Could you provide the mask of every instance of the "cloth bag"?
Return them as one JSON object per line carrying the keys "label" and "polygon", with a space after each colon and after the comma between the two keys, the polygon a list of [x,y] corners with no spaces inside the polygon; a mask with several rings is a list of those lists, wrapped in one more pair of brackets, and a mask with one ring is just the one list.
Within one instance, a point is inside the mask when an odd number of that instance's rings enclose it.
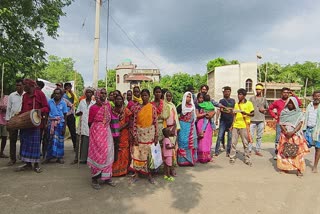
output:
{"label": "cloth bag", "polygon": [[150,165],[150,169],[156,169],[160,167],[163,162],[162,157],[162,153],[159,141],[156,146],[153,143],[151,146],[151,156]]}

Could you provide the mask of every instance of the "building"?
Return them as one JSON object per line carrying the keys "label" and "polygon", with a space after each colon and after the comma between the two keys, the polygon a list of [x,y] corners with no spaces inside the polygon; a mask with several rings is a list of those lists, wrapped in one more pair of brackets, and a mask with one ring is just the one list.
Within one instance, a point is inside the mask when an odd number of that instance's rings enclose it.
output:
{"label": "building", "polygon": [[126,92],[127,90],[131,89],[135,86],[140,86],[142,82],[159,82],[160,80],[160,70],[158,69],[141,69],[137,68],[137,65],[133,64],[131,60],[129,59],[125,59],[121,64],[116,67],[116,89],[122,92]]}
{"label": "building", "polygon": [[252,96],[254,93],[254,87],[257,82],[257,63],[240,63],[240,64],[221,66],[216,68],[208,73],[208,80],[207,80],[209,88],[209,94],[212,98],[216,100],[220,100],[223,96],[222,89],[225,86],[230,86],[232,90],[230,97],[237,98],[237,90],[240,88],[244,88],[248,91],[248,96]]}

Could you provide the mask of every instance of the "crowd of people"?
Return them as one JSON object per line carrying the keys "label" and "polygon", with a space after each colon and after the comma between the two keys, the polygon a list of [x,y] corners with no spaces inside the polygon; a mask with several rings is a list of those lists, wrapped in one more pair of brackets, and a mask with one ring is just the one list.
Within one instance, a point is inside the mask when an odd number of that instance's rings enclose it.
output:
{"label": "crowd of people", "polygon": [[[247,99],[247,92],[244,88],[237,89],[237,100],[231,98],[231,87],[227,86],[223,88],[223,97],[218,103],[209,97],[207,85],[202,85],[197,94],[192,86],[186,89],[180,105],[176,106],[173,102],[173,93],[157,86],[152,90],[154,100],[150,101],[151,93],[148,89],[141,89],[137,86],[123,94],[118,90],[107,93],[106,89],[85,88],[80,100],[73,91],[70,83],[57,83],[51,98],[47,99],[41,90],[42,84],[29,79],[16,80],[16,91],[0,102],[1,115],[6,119],[0,124],[1,144],[0,158],[8,158],[4,153],[7,137],[6,124],[14,116],[37,108],[42,121],[40,126],[21,129],[8,129],[10,140],[10,156],[9,167],[17,163],[16,145],[18,134],[20,138],[20,151],[18,156],[25,164],[15,169],[17,171],[33,170],[38,173],[42,171],[39,164],[42,154],[43,159],[42,164],[47,164],[54,161],[64,165],[64,144],[66,127],[68,126],[74,149],[74,160],[71,164],[87,164],[91,170],[92,184],[93,189],[100,189],[102,184],[116,186],[111,177],[130,175],[132,184],[145,175],[151,184],[155,184],[154,173],[159,171],[152,154],[155,147],[160,144],[163,163],[164,179],[169,182],[174,181],[177,174],[175,166],[194,166],[197,162],[202,163],[212,162],[214,156],[219,156],[224,149],[231,165],[237,160],[237,144],[240,136],[244,151],[244,164],[252,166],[252,154],[262,156],[262,137],[265,126],[265,116],[268,112],[276,121],[275,154],[274,158],[280,171],[296,170],[297,176],[302,176],[305,169],[304,157],[312,146],[316,148],[313,172],[317,172],[317,167],[320,155],[320,91],[314,91],[313,99],[307,107],[304,114],[300,108],[302,101],[288,88],[282,88],[282,97],[269,105],[263,94],[263,85],[258,83],[255,88],[255,95]],[[216,145],[212,153],[213,133],[218,130]],[[76,116],[80,118],[76,127]],[[227,137],[225,143],[225,133]]]}

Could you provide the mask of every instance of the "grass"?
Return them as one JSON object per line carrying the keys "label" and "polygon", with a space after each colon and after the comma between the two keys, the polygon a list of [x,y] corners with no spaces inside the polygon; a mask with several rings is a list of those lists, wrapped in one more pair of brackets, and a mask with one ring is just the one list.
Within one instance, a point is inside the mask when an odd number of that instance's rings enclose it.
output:
{"label": "grass", "polygon": [[[275,139],[275,133],[264,132],[262,139],[262,143],[274,143]],[[217,136],[213,136],[213,143],[215,144],[217,140]],[[240,137],[239,139],[239,143],[241,141]],[[227,140],[226,138],[225,136],[225,140]],[[254,141],[255,142],[256,142],[255,138]]]}

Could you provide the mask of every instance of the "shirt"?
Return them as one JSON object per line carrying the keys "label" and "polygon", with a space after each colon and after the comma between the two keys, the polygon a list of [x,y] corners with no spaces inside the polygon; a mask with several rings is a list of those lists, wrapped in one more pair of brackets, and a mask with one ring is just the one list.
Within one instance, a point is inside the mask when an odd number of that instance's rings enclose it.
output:
{"label": "shirt", "polygon": [[67,104],[68,111],[67,115],[75,114],[74,113],[75,107],[78,103],[79,102],[77,97],[76,94],[73,93],[74,95],[73,99],[71,95],[67,90],[66,92],[63,96],[63,98]]}
{"label": "shirt", "polygon": [[[274,118],[278,117],[277,118],[277,123],[279,123],[279,120],[281,112],[284,109],[285,105],[285,104],[287,100],[280,99],[275,101],[269,106],[268,110],[270,115]],[[297,99],[299,107],[302,104],[299,98],[295,96],[293,96]],[[272,111],[275,109],[276,109],[276,114]]]}
{"label": "shirt", "polygon": [[307,115],[308,119],[307,117],[307,127],[315,127],[317,123],[317,117],[318,109],[314,109],[313,103],[309,103],[312,105],[310,109],[309,107],[309,111]]}
{"label": "shirt", "polygon": [[[223,121],[231,123],[233,122],[233,117],[235,116],[231,113],[225,113],[222,109],[221,112],[220,121]],[[235,100],[231,98],[228,99],[224,98],[220,100],[219,103],[228,108],[234,108],[235,104]]]}
{"label": "shirt", "polygon": [[264,109],[268,109],[268,105],[267,101],[265,97],[260,97],[254,96],[249,99],[252,103],[254,107],[254,115],[251,119],[251,121],[256,122],[261,122],[265,121],[265,114],[260,112],[259,108],[260,109],[262,106]]}
{"label": "shirt", "polygon": [[[89,111],[90,107],[94,105],[97,102],[93,100],[90,101],[89,105],[87,104],[86,99],[80,101],[77,111],[75,112],[77,113],[81,112],[83,113],[81,117],[80,116],[79,124],[81,121],[81,135],[90,136],[89,135],[89,128],[88,123]],[[77,128],[77,134],[79,134],[80,136],[80,125],[78,125]]]}
{"label": "shirt", "polygon": [[67,106],[64,100],[60,100],[60,101],[57,105],[54,99],[53,98],[48,101],[50,111],[49,112],[49,118],[55,118],[59,117],[61,122],[64,122],[64,113],[65,115],[68,111]]}
{"label": "shirt", "polygon": [[49,111],[48,103],[46,97],[42,91],[38,90],[34,90],[34,94],[30,97],[30,95],[29,93],[25,93],[23,96],[22,101],[22,105],[21,112],[19,113],[23,113],[29,111],[33,109],[40,109],[41,113],[48,113]]}
{"label": "shirt", "polygon": [[163,156],[166,157],[171,157],[173,156],[173,152],[172,149],[168,149],[167,150],[166,145],[169,145],[171,147],[173,146],[169,138],[164,138],[163,141]]}
{"label": "shirt", "polygon": [[[235,120],[233,124],[233,128],[246,128],[248,123],[249,125],[250,123],[250,116],[246,115],[244,115],[241,113],[236,113],[235,118]],[[248,114],[254,111],[254,108],[252,102],[246,100],[244,103],[236,104],[234,110],[241,110],[247,113]]]}

